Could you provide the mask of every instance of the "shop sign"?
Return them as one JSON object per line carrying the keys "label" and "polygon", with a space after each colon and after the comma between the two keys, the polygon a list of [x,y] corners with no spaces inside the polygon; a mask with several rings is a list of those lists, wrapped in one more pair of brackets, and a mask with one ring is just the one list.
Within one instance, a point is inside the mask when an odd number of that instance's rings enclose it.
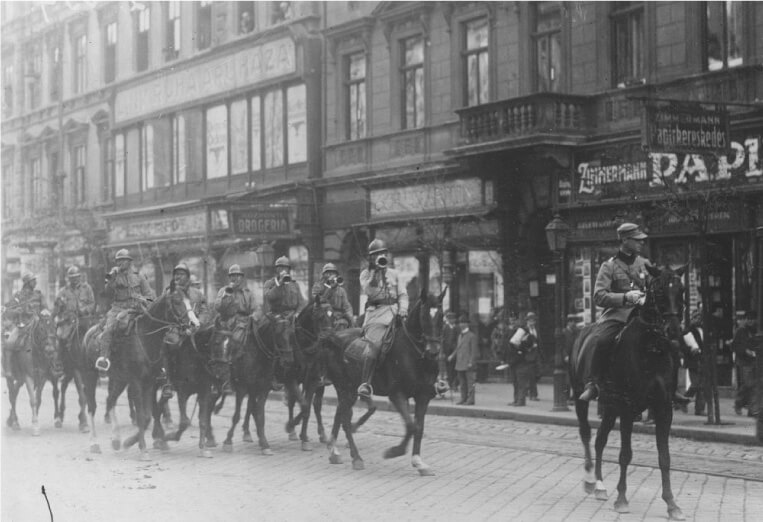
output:
{"label": "shop sign", "polygon": [[206,212],[202,211],[188,214],[169,216],[159,216],[143,219],[139,219],[123,222],[110,222],[109,237],[109,243],[122,243],[133,240],[138,241],[161,238],[173,238],[194,235],[203,235],[206,231]]}
{"label": "shop sign", "polygon": [[706,110],[697,104],[683,104],[678,105],[660,106],[650,104],[645,106],[644,115],[644,126],[642,134],[642,145],[651,152],[681,152],[703,154],[719,154],[727,151],[731,142],[729,127],[729,114],[725,111],[716,111]]}
{"label": "shop sign", "polygon": [[763,172],[761,162],[761,136],[757,136],[738,141],[731,141],[729,154],[712,155],[659,152],[641,153],[641,157],[634,157],[629,160],[615,163],[606,163],[600,160],[587,161],[578,163],[575,174],[575,192],[577,200],[594,199],[621,198],[637,194],[651,193],[658,194],[664,191],[664,181],[669,180],[675,184],[699,188],[704,185],[720,182],[741,185],[763,182]]}
{"label": "shop sign", "polygon": [[435,183],[408,185],[404,184],[398,187],[372,190],[370,194],[370,209],[371,219],[403,215],[412,215],[429,212],[441,211],[445,217],[452,210],[477,207],[483,204],[482,191],[482,181],[478,178],[470,178]]}
{"label": "shop sign", "polygon": [[289,208],[284,207],[282,208],[265,208],[238,210],[231,210],[231,220],[234,234],[241,236],[251,237],[255,236],[265,238],[279,238],[291,236],[289,213]]}
{"label": "shop sign", "polygon": [[[655,214],[649,221],[649,234],[691,234],[696,233],[696,227],[685,216],[665,215]],[[731,208],[708,213],[708,231],[715,233],[737,231],[743,228],[742,214],[735,208]]]}
{"label": "shop sign", "polygon": [[116,96],[114,111],[116,124],[165,109],[211,96],[250,86],[296,72],[296,54],[294,41],[290,38],[282,38],[277,40],[259,45],[248,47],[230,55],[174,72],[167,73],[153,80],[135,85],[119,91]]}

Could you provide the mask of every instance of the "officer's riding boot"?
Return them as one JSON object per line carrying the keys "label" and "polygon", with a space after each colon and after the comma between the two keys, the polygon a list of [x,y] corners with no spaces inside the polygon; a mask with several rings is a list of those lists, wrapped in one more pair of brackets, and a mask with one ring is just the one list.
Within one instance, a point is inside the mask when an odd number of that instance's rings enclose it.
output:
{"label": "officer's riding boot", "polygon": [[599,396],[599,389],[600,379],[607,356],[607,350],[603,343],[598,343],[595,347],[595,352],[592,359],[590,380],[586,384],[585,389],[578,399],[582,401],[589,401]]}
{"label": "officer's riding boot", "polygon": [[680,348],[677,341],[671,341],[671,354],[673,361],[673,365],[674,369],[673,373],[674,383],[676,383],[676,389],[674,392],[672,400],[676,405],[682,406],[684,411],[686,410],[686,405],[692,400],[678,391],[678,371],[680,364],[680,357],[679,352]]}
{"label": "officer's riding boot", "polygon": [[162,353],[162,378],[163,382],[162,389],[162,397],[168,399],[172,398],[174,391],[171,381],[170,374],[170,353],[169,355],[170,346],[163,342],[161,349]]}
{"label": "officer's riding boot", "polygon": [[235,391],[232,385],[231,379],[232,361],[232,354],[234,350],[238,353],[240,347],[231,339],[227,344],[226,348],[223,353],[223,356],[226,364],[228,365],[227,378],[222,384],[221,393],[224,395],[234,395]]}
{"label": "officer's riding boot", "polygon": [[100,355],[96,361],[95,366],[98,370],[105,372],[109,370],[111,364],[110,359],[112,332],[107,330],[102,333],[100,344]]}
{"label": "officer's riding boot", "polygon": [[373,394],[373,389],[370,383],[371,383],[376,365],[376,358],[372,356],[368,355],[364,358],[361,378],[362,382],[358,388],[357,393],[359,398],[370,401]]}

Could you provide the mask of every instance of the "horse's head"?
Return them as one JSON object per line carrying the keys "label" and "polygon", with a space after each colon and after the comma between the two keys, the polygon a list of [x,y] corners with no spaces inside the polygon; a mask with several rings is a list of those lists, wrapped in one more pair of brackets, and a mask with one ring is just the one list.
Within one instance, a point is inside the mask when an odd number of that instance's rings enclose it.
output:
{"label": "horse's head", "polygon": [[41,354],[44,358],[46,364],[50,369],[54,376],[59,377],[63,374],[63,368],[62,359],[60,353],[60,346],[56,339],[55,326],[49,313],[42,313],[34,326],[33,335],[34,346],[39,348]]}
{"label": "horse's head", "polygon": [[422,288],[419,298],[411,308],[406,323],[406,328],[415,339],[419,339],[426,343],[426,352],[430,354],[438,354],[440,346],[440,331],[442,324],[442,302],[447,290],[447,285],[439,296],[430,296],[426,288]]}
{"label": "horse's head", "polygon": [[670,339],[676,339],[680,336],[682,319],[684,307],[684,294],[683,275],[686,267],[681,267],[675,270],[666,267],[662,270],[656,267],[646,266],[652,278],[647,288],[645,307],[653,313],[657,313],[657,317],[664,325],[664,331]]}
{"label": "horse's head", "polygon": [[309,328],[314,334],[324,333],[333,331],[333,318],[332,320],[333,310],[329,304],[322,302],[320,296],[316,295],[311,305],[307,307],[310,321]]}

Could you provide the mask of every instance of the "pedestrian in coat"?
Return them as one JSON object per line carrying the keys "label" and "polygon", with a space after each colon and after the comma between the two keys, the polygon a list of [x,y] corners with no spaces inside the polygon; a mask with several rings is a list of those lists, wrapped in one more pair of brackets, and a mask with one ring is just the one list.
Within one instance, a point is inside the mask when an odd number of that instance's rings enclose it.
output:
{"label": "pedestrian in coat", "polygon": [[459,320],[458,326],[460,330],[455,351],[448,357],[455,360],[455,369],[458,376],[461,395],[461,401],[456,404],[460,405],[475,405],[476,367],[479,354],[478,339],[476,334],[470,330],[470,325],[468,316],[464,315]]}
{"label": "pedestrian in coat", "polygon": [[748,416],[757,416],[757,407],[755,397],[755,369],[756,357],[754,335],[749,314],[744,311],[737,311],[736,318],[738,327],[734,334],[732,346],[735,356],[735,364],[737,368],[738,382],[736,399],[734,405],[737,415],[742,415],[742,408],[748,407]]}
{"label": "pedestrian in coat", "polygon": [[450,388],[454,390],[458,389],[457,374],[455,368],[455,360],[449,357],[455,351],[459,333],[455,312],[450,311],[446,313],[442,330],[441,351],[442,349],[442,360],[444,367],[444,376],[447,381]]}
{"label": "pedestrian in coat", "polygon": [[702,323],[701,311],[697,310],[692,313],[689,327],[684,334],[682,340],[683,355],[684,365],[689,372],[690,386],[685,395],[687,397],[691,398],[696,396],[695,401],[694,414],[698,416],[705,415],[705,406],[707,401],[702,364],[702,352],[704,348],[704,331]]}
{"label": "pedestrian in coat", "polygon": [[[509,404],[512,406],[526,406],[526,398],[530,388],[530,384],[535,372],[537,353],[537,337],[531,334],[529,327],[525,324],[517,329],[510,339],[509,343],[511,348],[510,353],[509,364],[511,368],[514,385],[514,402]],[[527,316],[534,315],[531,311]]]}

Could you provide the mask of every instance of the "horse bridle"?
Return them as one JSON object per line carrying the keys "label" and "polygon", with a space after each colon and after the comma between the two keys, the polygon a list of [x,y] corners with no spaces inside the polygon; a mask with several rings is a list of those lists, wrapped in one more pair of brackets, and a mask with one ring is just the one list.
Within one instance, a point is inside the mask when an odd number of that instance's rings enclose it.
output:
{"label": "horse bridle", "polygon": [[[656,283],[660,280],[659,276],[651,281],[648,287],[647,298],[645,305],[651,302],[651,311],[659,314],[662,322],[649,322],[642,319],[654,329],[658,331],[661,336],[665,338],[669,338],[667,330],[670,325],[670,320],[675,318],[680,321],[683,308],[683,296],[679,300],[680,306],[675,310],[661,311],[658,305],[658,298],[663,297],[665,294],[662,288],[659,289],[655,287]],[[673,288],[674,280],[678,280],[680,286],[680,276],[672,272],[668,274],[670,278],[667,284],[668,288]]]}

